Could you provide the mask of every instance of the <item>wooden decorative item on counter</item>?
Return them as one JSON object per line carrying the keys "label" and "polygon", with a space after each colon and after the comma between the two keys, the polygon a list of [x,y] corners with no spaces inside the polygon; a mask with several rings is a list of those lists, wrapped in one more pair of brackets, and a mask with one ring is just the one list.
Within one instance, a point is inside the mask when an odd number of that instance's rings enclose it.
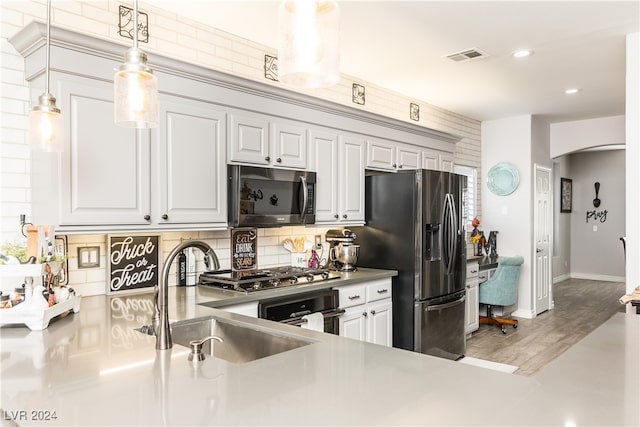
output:
{"label": "wooden decorative item on counter", "polygon": [[107,240],[109,257],[109,265],[107,293],[111,294],[130,290],[135,291],[155,286],[158,282],[160,273],[160,252],[161,240],[160,235],[109,235]]}

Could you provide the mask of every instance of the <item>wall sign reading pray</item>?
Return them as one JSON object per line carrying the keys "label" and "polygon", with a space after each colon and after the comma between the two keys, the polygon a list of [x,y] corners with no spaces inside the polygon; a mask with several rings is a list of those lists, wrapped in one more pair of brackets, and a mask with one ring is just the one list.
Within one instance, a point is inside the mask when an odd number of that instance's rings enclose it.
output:
{"label": "wall sign reading pray", "polygon": [[160,235],[150,236],[108,236],[109,262],[108,293],[112,293],[129,290],[138,290],[155,286],[159,276],[159,261]]}

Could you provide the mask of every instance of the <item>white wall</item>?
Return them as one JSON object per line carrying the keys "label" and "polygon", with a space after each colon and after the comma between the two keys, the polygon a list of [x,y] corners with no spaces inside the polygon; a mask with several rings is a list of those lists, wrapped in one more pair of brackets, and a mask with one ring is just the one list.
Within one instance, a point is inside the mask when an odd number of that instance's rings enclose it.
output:
{"label": "white wall", "polygon": [[[626,102],[626,119],[625,126],[627,147],[626,152],[626,213],[627,258],[626,267],[626,288],[629,292],[640,285],[640,222],[638,216],[640,209],[640,33],[636,33],[627,36]],[[630,305],[627,311],[631,311]]]}
{"label": "white wall", "polygon": [[[625,154],[624,150],[600,151],[576,153],[570,155],[571,173],[573,197],[571,217],[571,277],[595,280],[624,281],[625,271],[623,248],[619,238],[625,235]],[[594,211],[598,213],[607,212],[605,222],[592,218],[587,221],[586,214]],[[593,200],[595,196],[594,182],[600,182],[599,198],[602,202],[598,208],[594,207]]]}
{"label": "white wall", "polygon": [[502,256],[522,255],[525,261],[521,268],[518,301],[518,314],[527,317],[532,317],[533,301],[531,293],[532,273],[532,260],[531,256],[533,225],[532,194],[532,116],[524,115],[516,117],[482,122],[481,128],[482,144],[482,161],[483,169],[481,182],[486,183],[488,170],[494,165],[501,162],[511,163],[518,169],[520,177],[519,187],[511,194],[506,196],[497,196],[490,192],[484,183],[482,189],[484,195],[482,208],[483,222],[482,228],[487,236],[490,230],[498,230],[498,254]]}
{"label": "white wall", "polygon": [[587,148],[606,145],[625,144],[625,116],[615,116],[551,124],[551,145],[550,154],[552,158]]}

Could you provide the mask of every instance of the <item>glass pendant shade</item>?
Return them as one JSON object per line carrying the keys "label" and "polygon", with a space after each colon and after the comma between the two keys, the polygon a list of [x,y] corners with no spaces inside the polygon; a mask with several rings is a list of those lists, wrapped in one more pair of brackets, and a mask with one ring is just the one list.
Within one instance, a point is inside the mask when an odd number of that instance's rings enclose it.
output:
{"label": "glass pendant shade", "polygon": [[125,56],[125,63],[119,67],[114,76],[114,92],[115,123],[121,126],[139,128],[154,128],[158,126],[159,107],[158,102],[158,82],[152,71],[147,65],[147,57],[141,50],[134,47],[128,50]]}
{"label": "glass pendant shade", "polygon": [[340,56],[339,41],[340,9],[336,1],[310,0],[283,0],[279,9],[278,42],[278,78],[282,83],[309,88],[317,88],[329,86],[336,84],[340,81],[339,60]]}
{"label": "glass pendant shade", "polygon": [[39,97],[39,104],[34,107],[29,115],[29,142],[32,150],[48,152],[64,152],[64,121],[59,109],[55,105],[55,99],[51,94],[45,93]]}

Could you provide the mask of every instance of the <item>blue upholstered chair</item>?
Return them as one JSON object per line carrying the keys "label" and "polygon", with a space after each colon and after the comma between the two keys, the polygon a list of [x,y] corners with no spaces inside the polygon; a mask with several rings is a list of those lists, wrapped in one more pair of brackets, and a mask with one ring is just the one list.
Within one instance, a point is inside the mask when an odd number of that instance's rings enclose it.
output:
{"label": "blue upholstered chair", "polygon": [[518,323],[518,320],[499,317],[493,317],[491,311],[491,306],[495,305],[504,306],[508,306],[516,304],[518,296],[518,289],[520,268],[524,261],[523,256],[517,256],[513,257],[500,257],[498,260],[498,266],[494,275],[489,280],[479,285],[479,302],[487,305],[487,316],[480,316],[480,324],[491,324],[500,327],[502,332],[506,335],[505,325],[508,324],[516,328]]}

